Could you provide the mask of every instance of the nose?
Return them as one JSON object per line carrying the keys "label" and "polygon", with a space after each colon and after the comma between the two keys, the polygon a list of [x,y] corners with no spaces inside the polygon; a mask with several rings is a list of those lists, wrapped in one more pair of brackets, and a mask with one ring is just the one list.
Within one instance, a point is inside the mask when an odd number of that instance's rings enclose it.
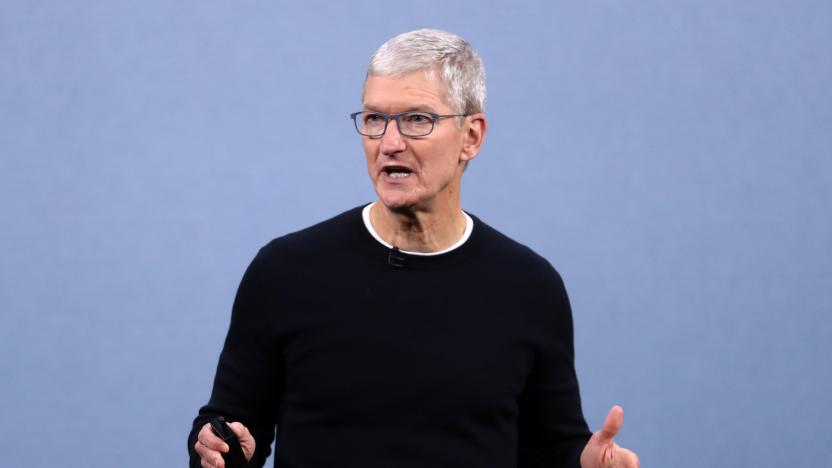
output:
{"label": "nose", "polygon": [[399,130],[398,123],[395,119],[391,119],[388,123],[385,133],[381,137],[380,149],[382,153],[389,154],[396,153],[405,150],[405,144],[404,139]]}

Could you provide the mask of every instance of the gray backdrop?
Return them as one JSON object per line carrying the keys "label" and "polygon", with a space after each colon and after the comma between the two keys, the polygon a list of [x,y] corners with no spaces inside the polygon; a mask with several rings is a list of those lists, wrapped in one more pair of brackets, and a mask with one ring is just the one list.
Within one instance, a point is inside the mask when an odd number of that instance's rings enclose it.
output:
{"label": "gray backdrop", "polygon": [[595,430],[612,404],[622,404],[628,414],[620,442],[637,450],[647,468],[828,466],[832,331],[832,91],[832,4],[828,1],[600,1],[546,2],[428,1],[404,2],[36,1],[3,0],[0,5],[0,373],[2,466],[98,467],[184,466],[191,418],[207,399],[236,286],[251,256],[267,241],[373,199],[359,140],[347,116],[357,108],[367,57],[381,42],[400,32],[428,26],[459,32],[479,50],[488,69],[490,131],[484,150],[464,176],[463,207],[547,257],[564,276],[574,306],[578,370],[587,419]]}

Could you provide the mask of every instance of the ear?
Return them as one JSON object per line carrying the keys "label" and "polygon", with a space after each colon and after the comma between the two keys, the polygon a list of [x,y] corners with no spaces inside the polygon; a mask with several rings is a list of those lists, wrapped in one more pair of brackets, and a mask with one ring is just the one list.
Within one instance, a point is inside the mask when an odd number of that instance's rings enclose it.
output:
{"label": "ear", "polygon": [[471,115],[466,118],[466,123],[463,129],[463,142],[462,149],[459,160],[467,162],[475,158],[479,152],[484,141],[487,130],[487,120],[484,113],[477,113]]}

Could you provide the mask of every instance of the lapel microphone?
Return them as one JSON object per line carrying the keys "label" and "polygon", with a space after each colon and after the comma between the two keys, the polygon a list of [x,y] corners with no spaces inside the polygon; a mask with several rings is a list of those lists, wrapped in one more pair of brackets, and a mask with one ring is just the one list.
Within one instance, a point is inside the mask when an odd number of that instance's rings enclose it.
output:
{"label": "lapel microphone", "polygon": [[397,269],[404,269],[405,257],[401,253],[398,247],[394,246],[390,251],[388,255],[388,264],[393,267]]}

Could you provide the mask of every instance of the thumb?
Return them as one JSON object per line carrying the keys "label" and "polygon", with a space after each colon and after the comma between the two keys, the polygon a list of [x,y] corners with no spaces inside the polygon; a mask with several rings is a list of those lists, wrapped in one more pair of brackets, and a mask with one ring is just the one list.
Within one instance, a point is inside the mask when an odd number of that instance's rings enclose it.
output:
{"label": "thumb", "polygon": [[250,461],[255,450],[256,445],[256,441],[251,433],[246,426],[239,422],[233,422],[228,425],[235,434],[236,434],[237,438],[247,460]]}
{"label": "thumb", "polygon": [[623,410],[620,406],[615,405],[610,410],[602,426],[592,437],[594,442],[600,444],[608,444],[612,442],[613,438],[617,435],[620,430],[624,420],[624,414]]}

